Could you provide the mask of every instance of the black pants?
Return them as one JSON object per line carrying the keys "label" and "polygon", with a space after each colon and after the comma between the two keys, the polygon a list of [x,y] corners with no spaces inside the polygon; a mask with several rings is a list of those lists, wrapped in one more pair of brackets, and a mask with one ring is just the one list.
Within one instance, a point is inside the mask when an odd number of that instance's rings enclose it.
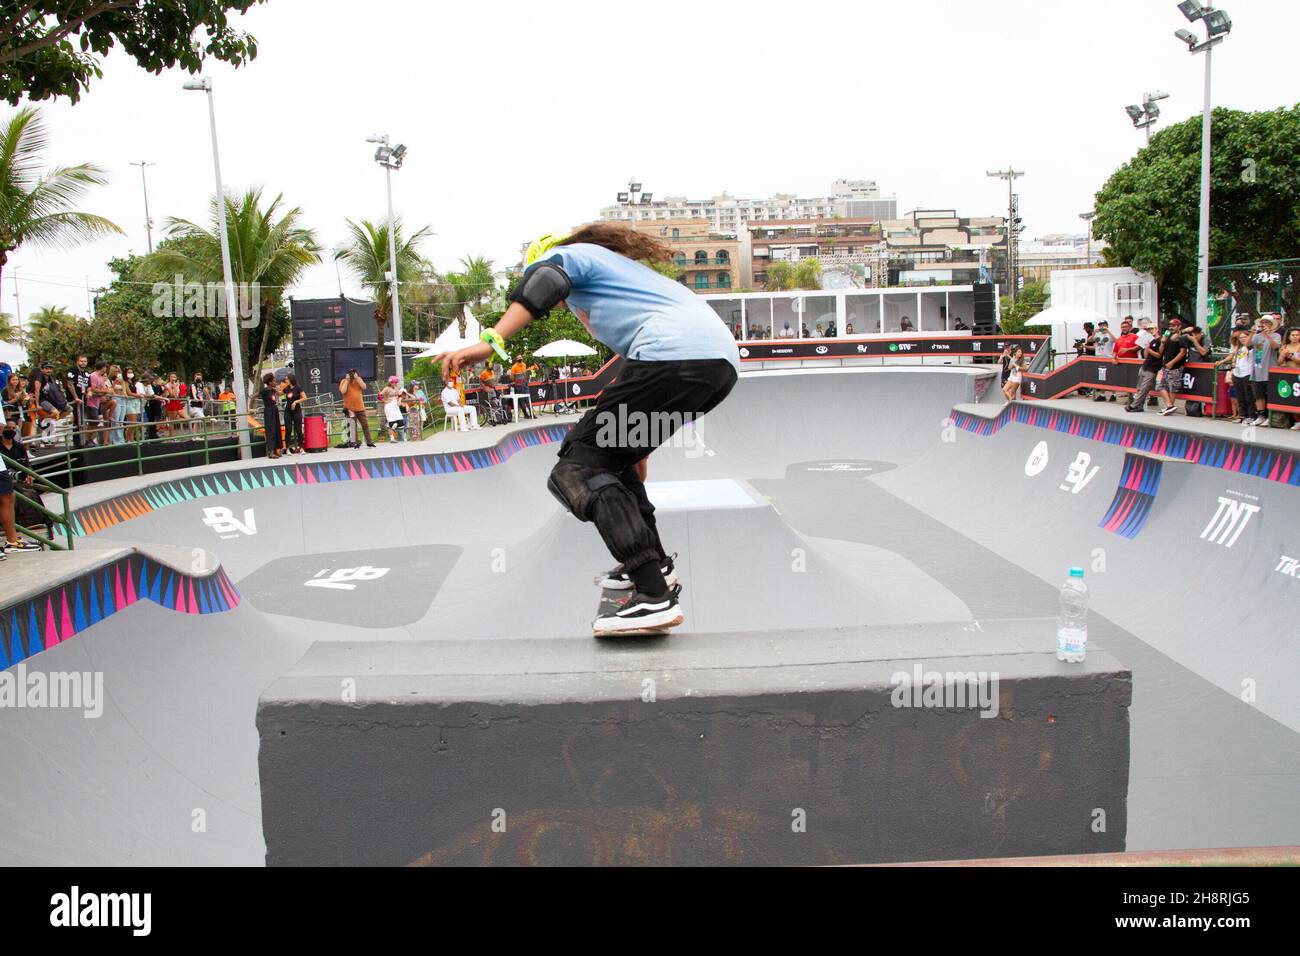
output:
{"label": "black pants", "polygon": [[688,422],[712,410],[726,398],[737,382],[734,365],[724,359],[665,362],[624,361],[618,368],[615,381],[603,391],[595,406],[578,422],[563,443],[547,486],[581,520],[593,522],[613,557],[631,571],[652,566],[651,576],[663,588],[657,565],[666,555],[657,531],[654,508],[634,467]]}
{"label": "black pants", "polygon": [[367,411],[358,412],[351,410],[345,409],[344,415],[349,421],[349,443],[359,445],[360,441],[358,430],[358,424],[364,433],[366,445],[373,445],[369,424]]}
{"label": "black pants", "polygon": [[267,454],[274,453],[282,449],[281,436],[281,425],[279,409],[275,404],[264,403],[264,423]]}
{"label": "black pants", "polygon": [[303,414],[301,408],[295,406],[285,410],[285,433],[286,443],[289,448],[301,448],[304,440],[303,421]]}

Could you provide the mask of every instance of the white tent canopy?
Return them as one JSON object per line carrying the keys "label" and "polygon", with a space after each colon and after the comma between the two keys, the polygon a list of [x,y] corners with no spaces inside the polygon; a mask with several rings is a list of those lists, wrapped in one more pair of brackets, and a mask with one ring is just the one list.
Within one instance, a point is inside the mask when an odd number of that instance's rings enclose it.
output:
{"label": "white tent canopy", "polygon": [[1083,326],[1085,322],[1097,323],[1108,320],[1106,316],[1087,307],[1065,304],[1049,307],[1025,322],[1026,327],[1045,326],[1051,328],[1051,346],[1053,351],[1059,354],[1073,352],[1073,341],[1085,337]]}
{"label": "white tent canopy", "polygon": [[560,358],[590,356],[597,355],[596,351],[587,345],[569,339],[560,339],[547,344],[534,352],[534,357],[545,358]]}
{"label": "white tent canopy", "polygon": [[465,323],[465,336],[460,336],[459,322],[452,322],[435,340],[430,348],[416,356],[416,358],[432,357],[477,344],[480,340],[482,326],[474,317],[467,304],[463,308]]}

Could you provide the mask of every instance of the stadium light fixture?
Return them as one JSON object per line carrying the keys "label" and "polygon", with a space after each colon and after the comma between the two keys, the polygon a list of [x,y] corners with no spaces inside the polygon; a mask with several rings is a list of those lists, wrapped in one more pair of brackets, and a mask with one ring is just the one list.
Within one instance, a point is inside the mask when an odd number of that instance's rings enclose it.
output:
{"label": "stadium light fixture", "polygon": [[1212,10],[1206,15],[1205,20],[1208,35],[1213,38],[1224,36],[1230,32],[1232,27],[1231,19],[1224,10]]}

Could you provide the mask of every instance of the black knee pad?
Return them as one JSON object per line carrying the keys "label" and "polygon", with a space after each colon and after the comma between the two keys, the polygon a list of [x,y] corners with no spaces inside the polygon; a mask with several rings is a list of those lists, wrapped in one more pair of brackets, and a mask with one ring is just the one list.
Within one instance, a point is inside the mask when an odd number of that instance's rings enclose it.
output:
{"label": "black knee pad", "polygon": [[552,470],[547,483],[548,489],[564,508],[584,522],[593,520],[593,509],[600,494],[606,489],[620,484],[618,478],[609,472],[561,459]]}

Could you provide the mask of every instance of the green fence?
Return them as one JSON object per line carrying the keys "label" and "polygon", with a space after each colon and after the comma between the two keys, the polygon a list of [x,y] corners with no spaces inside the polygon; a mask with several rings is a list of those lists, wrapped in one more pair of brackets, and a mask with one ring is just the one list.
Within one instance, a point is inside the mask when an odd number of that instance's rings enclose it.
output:
{"label": "green fence", "polygon": [[1237,318],[1246,316],[1253,323],[1263,313],[1276,313],[1282,315],[1284,327],[1300,325],[1300,258],[1211,266],[1209,273],[1209,331],[1214,343],[1224,345],[1228,343],[1228,334]]}
{"label": "green fence", "polygon": [[[71,529],[71,518],[67,491],[26,466],[0,453],[0,463],[11,473],[14,487],[15,507],[23,503],[29,506],[46,519],[47,534],[15,522],[15,528],[17,532],[53,550],[72,550],[74,538]],[[51,510],[36,498],[29,496],[33,492],[42,495],[47,493],[59,497],[61,504],[61,510]],[[63,542],[57,540],[62,535]]]}

